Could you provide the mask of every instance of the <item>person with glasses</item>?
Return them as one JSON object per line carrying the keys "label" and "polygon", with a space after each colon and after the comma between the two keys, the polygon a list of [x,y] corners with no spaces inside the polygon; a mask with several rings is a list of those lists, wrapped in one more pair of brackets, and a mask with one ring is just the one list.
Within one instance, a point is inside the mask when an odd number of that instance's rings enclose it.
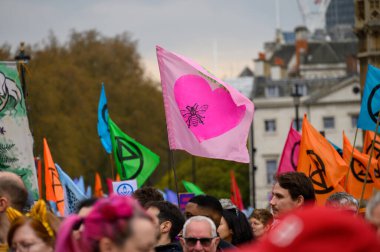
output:
{"label": "person with glasses", "polygon": [[184,252],[193,252],[197,251],[198,252],[202,251],[209,252],[216,252],[220,241],[220,239],[217,235],[216,231],[216,227],[214,223],[210,218],[203,216],[195,216],[188,219],[185,223],[183,229],[183,235],[180,239],[181,244]]}

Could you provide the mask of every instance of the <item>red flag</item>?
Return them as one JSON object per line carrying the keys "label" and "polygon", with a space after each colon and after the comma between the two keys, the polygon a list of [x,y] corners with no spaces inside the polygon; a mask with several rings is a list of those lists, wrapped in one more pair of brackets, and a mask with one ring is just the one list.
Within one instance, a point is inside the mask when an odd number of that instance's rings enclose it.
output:
{"label": "red flag", "polygon": [[103,192],[102,187],[101,178],[98,172],[96,172],[95,177],[95,191],[94,193],[95,197],[99,198],[103,197]]}
{"label": "red flag", "polygon": [[109,178],[106,178],[106,182],[108,189],[108,193],[110,196],[112,192],[113,194],[113,185],[112,184],[113,180]]}
{"label": "red flag", "polygon": [[297,170],[298,161],[299,157],[300,144],[301,140],[301,134],[297,131],[293,129],[292,124],[291,125],[289,131],[288,136],[286,140],[282,154],[277,172],[277,174],[279,174],[287,172],[293,172]]}
{"label": "red flag", "polygon": [[302,125],[302,135],[298,165],[297,171],[305,173],[311,180],[316,194],[317,202],[319,205],[323,205],[328,197],[332,194],[336,192],[344,191],[343,187],[339,184],[346,174],[348,170],[348,166],[331,144],[310,124],[305,114]]}
{"label": "red flag", "polygon": [[64,216],[64,193],[60,179],[57,170],[53,161],[49,147],[47,142],[45,138],[43,139],[44,149],[44,154],[45,174],[46,196],[46,200],[55,202],[57,206],[59,213],[60,211],[61,216]]}
{"label": "red flag", "polygon": [[233,204],[237,206],[240,210],[243,210],[244,208],[243,202],[241,196],[240,190],[237,183],[235,178],[234,171],[232,170],[230,171],[231,183],[231,200]]}

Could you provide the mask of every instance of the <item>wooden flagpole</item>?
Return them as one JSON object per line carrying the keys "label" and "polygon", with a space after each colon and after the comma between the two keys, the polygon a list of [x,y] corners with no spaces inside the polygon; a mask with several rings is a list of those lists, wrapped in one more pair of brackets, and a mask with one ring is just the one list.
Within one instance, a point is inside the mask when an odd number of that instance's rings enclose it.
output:
{"label": "wooden flagpole", "polygon": [[355,147],[358,131],[358,128],[356,128],[356,130],[353,144],[352,153],[351,153],[349,165],[345,181],[344,188],[347,192],[348,179],[349,175],[353,160],[353,155]]}
{"label": "wooden flagpole", "polygon": [[112,151],[109,155],[111,166],[112,181],[113,180],[117,179],[116,178],[114,175],[114,163],[112,155]]}
{"label": "wooden flagpole", "polygon": [[175,167],[174,162],[174,152],[170,149],[169,148],[170,159],[169,166],[172,168],[174,176],[174,180],[176,191],[177,197],[178,207],[180,207],[179,192],[178,187],[178,181]]}
{"label": "wooden flagpole", "polygon": [[[369,170],[371,163],[372,158],[374,149],[374,144],[376,140],[377,133],[380,120],[380,115],[378,114],[375,131],[375,135],[373,140],[372,140],[369,159],[366,169],[366,172],[364,181],[362,189],[362,191],[359,203],[359,207],[361,207],[362,206],[365,189],[367,182]],[[374,177],[373,179],[375,179]]]}

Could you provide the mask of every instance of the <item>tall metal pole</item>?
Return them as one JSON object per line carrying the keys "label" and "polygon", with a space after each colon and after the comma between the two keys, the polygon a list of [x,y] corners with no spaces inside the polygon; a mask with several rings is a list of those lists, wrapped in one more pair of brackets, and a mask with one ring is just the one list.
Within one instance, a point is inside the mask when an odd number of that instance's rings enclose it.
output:
{"label": "tall metal pole", "polygon": [[299,84],[295,84],[295,92],[293,93],[292,94],[294,100],[295,112],[295,116],[296,130],[298,131],[300,130],[299,119],[299,113],[300,97],[303,95],[299,93]]}
{"label": "tall metal pole", "polygon": [[249,133],[249,138],[248,145],[250,157],[249,170],[249,179],[250,191],[249,189],[250,195],[250,205],[254,208],[256,208],[256,203],[255,176],[255,158],[254,160],[255,150],[256,150],[254,146],[254,133],[253,124],[252,122]]}

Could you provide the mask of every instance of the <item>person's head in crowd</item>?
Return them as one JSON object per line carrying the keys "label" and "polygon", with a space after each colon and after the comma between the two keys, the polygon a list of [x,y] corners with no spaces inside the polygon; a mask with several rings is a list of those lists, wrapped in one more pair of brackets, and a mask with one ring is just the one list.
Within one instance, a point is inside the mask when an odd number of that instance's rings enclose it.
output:
{"label": "person's head in crowd", "polygon": [[377,192],[368,202],[366,208],[365,217],[368,222],[376,229],[378,237],[380,237],[380,192]]}
{"label": "person's head in crowd", "polygon": [[19,211],[23,211],[28,198],[28,193],[24,184],[22,180],[19,176],[14,173],[2,171],[0,171],[0,213],[4,213],[8,207],[13,207]]}
{"label": "person's head in crowd", "polygon": [[278,218],[281,215],[303,206],[306,204],[314,204],[316,200],[314,189],[311,181],[304,173],[296,172],[290,172],[286,173],[280,174],[276,177],[276,182],[272,190],[272,198],[270,202],[271,209],[273,214],[274,218]]}
{"label": "person's head in crowd", "polygon": [[193,216],[186,221],[183,227],[183,237],[180,238],[180,242],[182,246],[184,252],[188,252],[203,251],[213,252],[217,251],[217,248],[220,241],[220,238],[217,236],[215,223],[209,218],[204,216]]}
{"label": "person's head in crowd", "polygon": [[[51,224],[52,218],[59,218],[55,216],[48,211],[45,203],[43,200],[39,200],[32,208],[30,212],[27,216],[22,215],[20,212],[12,208],[7,208],[7,213],[11,223],[7,239],[8,245],[11,251],[23,251],[36,252],[41,251],[52,252],[54,251],[54,247],[56,232]],[[50,216],[48,218],[49,212]]]}
{"label": "person's head in crowd", "polygon": [[255,243],[239,250],[241,252],[259,252],[263,251],[280,252],[303,251],[334,252],[338,251],[353,252],[363,251],[368,252],[376,252],[380,251],[380,241],[376,236],[375,232],[371,228],[362,218],[356,218],[351,215],[342,213],[333,209],[325,207],[304,207],[304,208],[296,210],[286,215],[279,224],[264,237]]}
{"label": "person's head in crowd", "polygon": [[214,222],[216,227],[218,228],[220,224],[221,219],[223,210],[222,206],[218,199],[212,196],[208,195],[197,195],[189,200],[185,207],[185,216],[187,219],[193,216],[205,216],[210,218]]}
{"label": "person's head in crowd", "polygon": [[358,213],[359,208],[359,204],[357,200],[352,195],[345,192],[336,192],[328,197],[325,203],[325,206],[328,207],[340,210],[351,213],[355,215]]}
{"label": "person's head in crowd", "polygon": [[235,208],[231,208],[229,209],[223,209],[222,217],[221,222],[217,230],[220,238],[236,246],[252,241],[253,237],[253,233],[247,218],[239,209]]}
{"label": "person's head in crowd", "polygon": [[85,200],[80,201],[78,205],[77,206],[76,214],[77,214],[82,217],[84,217],[88,215],[92,209],[98,198],[92,197],[94,198],[83,199]]}
{"label": "person's head in crowd", "polygon": [[147,187],[142,187],[133,192],[133,194],[132,196],[139,202],[141,206],[145,208],[145,204],[146,204],[151,201],[163,201],[164,199],[162,193],[155,188],[154,187],[146,186]]}
{"label": "person's head in crowd", "polygon": [[6,240],[8,231],[10,226],[10,224],[6,215],[6,211],[8,207],[12,207],[16,209],[21,212],[23,211],[28,199],[28,193],[26,188],[22,180],[19,176],[14,173],[4,171],[0,171],[0,244],[6,244]]}
{"label": "person's head in crowd", "polygon": [[[58,237],[56,251],[61,252],[94,251],[98,252],[111,251],[119,252],[128,251],[132,252],[137,251],[153,251],[157,241],[158,235],[157,230],[151,217],[143,210],[138,202],[131,197],[126,197],[115,195],[111,195],[110,197],[98,199],[89,214],[85,217],[74,215],[68,217],[61,226]],[[74,230],[83,223],[83,230],[79,239],[72,235]]]}
{"label": "person's head in crowd", "polygon": [[185,222],[185,219],[180,210],[177,206],[169,202],[165,201],[151,201],[146,204],[147,213],[148,213],[157,217],[159,222],[159,226],[160,238],[157,244],[158,246],[167,244],[175,242],[175,238],[180,232]]}
{"label": "person's head in crowd", "polygon": [[255,209],[250,216],[251,227],[254,234],[255,238],[257,238],[261,237],[269,231],[272,223],[273,221],[273,216],[271,212],[269,210],[265,209]]}

